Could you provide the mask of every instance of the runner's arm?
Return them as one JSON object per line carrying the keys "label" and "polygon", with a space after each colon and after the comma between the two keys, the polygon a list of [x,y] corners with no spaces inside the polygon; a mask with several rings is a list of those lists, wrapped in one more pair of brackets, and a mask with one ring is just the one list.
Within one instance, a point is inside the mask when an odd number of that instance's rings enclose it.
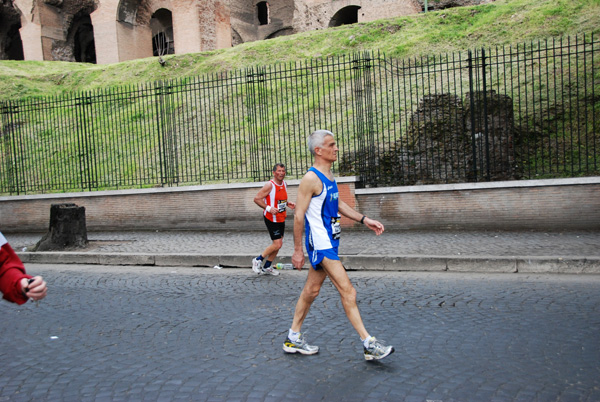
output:
{"label": "runner's arm", "polygon": [[[268,195],[270,192],[272,188],[272,184],[270,181],[266,183],[265,184],[257,194],[254,199],[254,203],[263,209],[263,210],[267,208],[267,203],[266,205],[265,199]],[[274,209],[271,213],[272,213],[276,214],[278,211]]]}

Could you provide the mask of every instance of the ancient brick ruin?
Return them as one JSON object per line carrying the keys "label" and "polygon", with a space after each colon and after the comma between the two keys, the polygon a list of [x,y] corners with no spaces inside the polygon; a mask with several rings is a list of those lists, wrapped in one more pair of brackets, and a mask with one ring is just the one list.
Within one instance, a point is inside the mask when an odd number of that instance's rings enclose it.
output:
{"label": "ancient brick ruin", "polygon": [[370,162],[372,166],[365,166],[364,159],[368,156],[359,151],[344,153],[340,159],[340,171],[346,175],[366,175],[361,169],[378,169],[383,173],[378,179],[378,183],[391,186],[408,185],[438,184],[456,182],[516,180],[521,175],[515,163],[514,143],[520,140],[519,133],[514,124],[513,103],[511,97],[491,91],[467,93],[464,100],[454,94],[447,93],[426,95],[420,100],[416,110],[410,114],[406,135],[392,144],[379,144],[380,149],[372,153],[378,155],[377,159]]}
{"label": "ancient brick ruin", "polygon": [[[202,0],[0,0],[0,60],[37,60],[72,61],[105,64],[146,57],[221,49],[248,42],[341,25],[419,13],[424,9],[424,0]],[[428,0],[428,9],[436,9],[484,3],[494,0]]]}

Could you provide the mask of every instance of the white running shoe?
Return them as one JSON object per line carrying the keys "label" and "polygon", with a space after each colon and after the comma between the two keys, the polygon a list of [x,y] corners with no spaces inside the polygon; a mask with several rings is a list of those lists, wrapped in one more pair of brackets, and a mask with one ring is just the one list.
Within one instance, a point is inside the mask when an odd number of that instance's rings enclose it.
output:
{"label": "white running shoe", "polygon": [[283,348],[284,352],[289,353],[299,353],[305,355],[311,355],[315,354],[319,352],[319,346],[309,345],[301,334],[297,342],[292,342],[288,337],[284,343]]}
{"label": "white running shoe", "polygon": [[262,268],[261,270],[263,274],[277,276],[279,275],[279,272],[272,267],[271,265],[270,267],[266,268]]}
{"label": "white running shoe", "polygon": [[364,356],[366,360],[378,360],[382,359],[386,357],[394,352],[394,348],[391,346],[386,346],[379,342],[375,337],[371,337],[368,344],[368,348],[363,346],[364,350]]}
{"label": "white running shoe", "polygon": [[261,273],[262,275],[263,271],[261,267],[261,261],[256,258],[255,257],[252,261],[252,269],[255,273],[260,275]]}

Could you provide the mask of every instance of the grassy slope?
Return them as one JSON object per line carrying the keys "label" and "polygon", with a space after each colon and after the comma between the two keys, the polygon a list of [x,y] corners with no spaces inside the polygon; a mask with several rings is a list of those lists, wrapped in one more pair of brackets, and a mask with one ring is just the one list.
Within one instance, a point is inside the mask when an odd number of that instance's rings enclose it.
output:
{"label": "grassy slope", "polygon": [[158,80],[173,79],[253,66],[272,64],[274,59],[286,63],[321,57],[327,57],[369,50],[381,51],[389,56],[401,58],[430,54],[448,53],[481,47],[510,45],[550,38],[595,33],[600,33],[600,0],[500,0],[483,6],[450,9],[407,17],[388,19],[277,38],[272,40],[248,43],[229,49],[200,53],[168,56],[166,67],[161,67],[154,57],[109,65],[92,65],[62,62],[36,62],[0,61],[0,101],[42,95],[57,95],[64,92],[83,91],[112,86],[128,85],[152,82]]}

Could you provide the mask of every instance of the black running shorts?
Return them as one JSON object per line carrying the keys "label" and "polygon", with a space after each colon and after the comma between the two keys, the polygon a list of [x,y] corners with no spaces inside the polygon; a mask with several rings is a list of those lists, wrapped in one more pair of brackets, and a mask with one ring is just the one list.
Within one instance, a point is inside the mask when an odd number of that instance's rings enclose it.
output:
{"label": "black running shorts", "polygon": [[271,221],[265,217],[263,216],[265,223],[266,226],[269,232],[272,241],[273,240],[283,238],[285,229],[285,222],[278,222],[276,223]]}

